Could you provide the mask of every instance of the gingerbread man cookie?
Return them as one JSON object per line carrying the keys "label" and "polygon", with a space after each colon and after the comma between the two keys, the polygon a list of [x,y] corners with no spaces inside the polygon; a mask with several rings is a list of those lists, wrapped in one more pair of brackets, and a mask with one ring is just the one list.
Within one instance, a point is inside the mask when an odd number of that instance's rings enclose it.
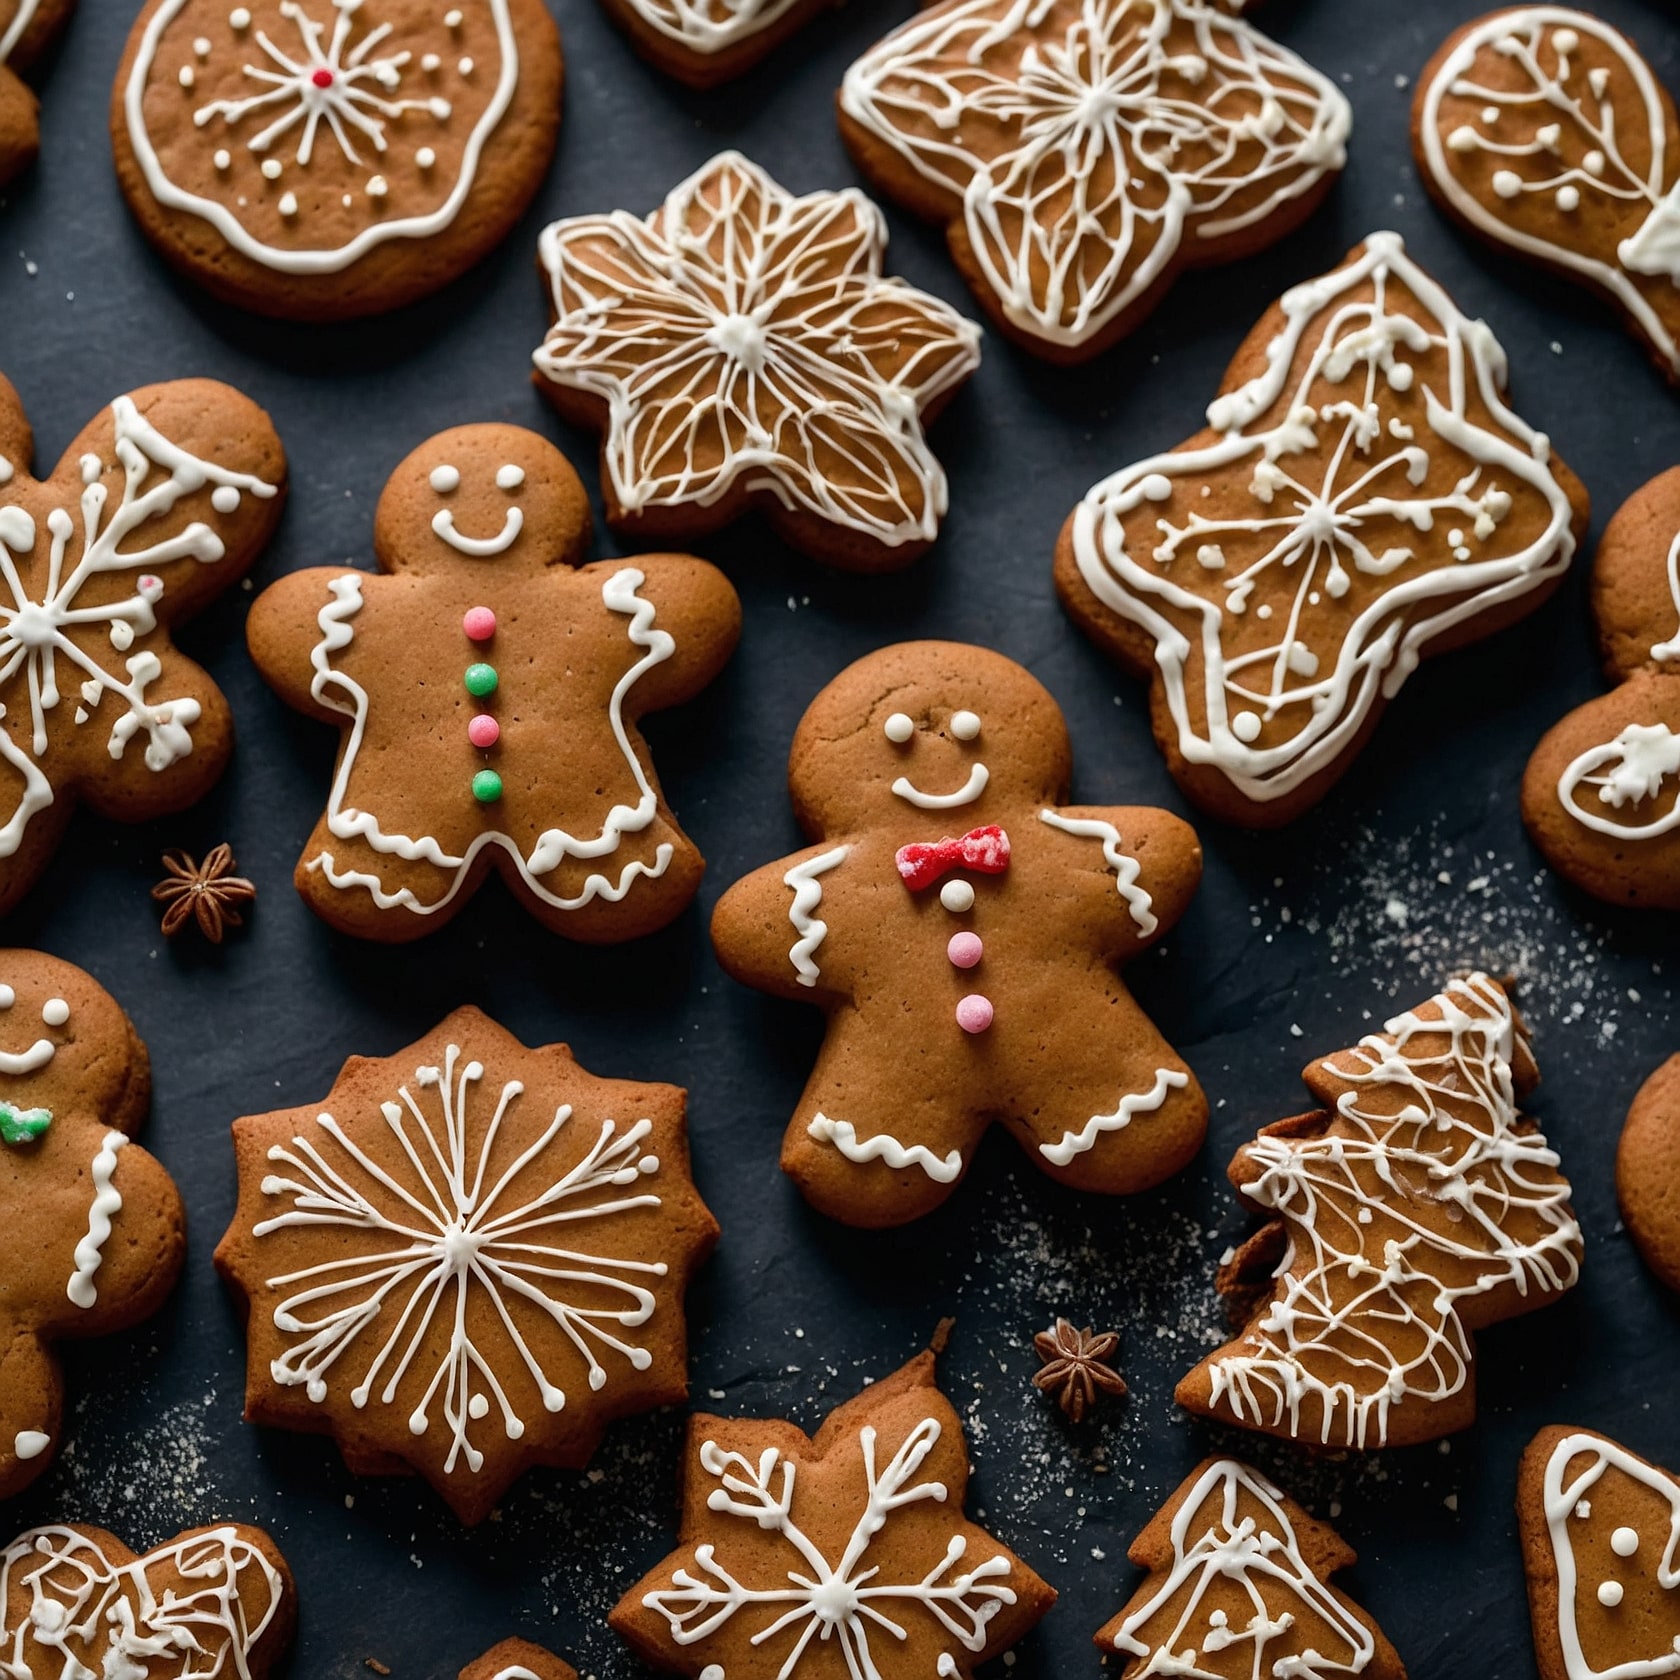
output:
{"label": "gingerbread man cookie", "polygon": [[1204,0],[1063,0],[1026,8],[1007,0],[940,0],[892,31],[848,70],[839,98],[841,132],[861,170],[886,193],[946,227],[953,258],[999,329],[1035,353],[1062,364],[1088,359],[1135,329],[1185,268],[1237,261],[1286,235],[1315,209],[1343,166],[1352,113],[1332,81],[1255,29]]}
{"label": "gingerbread man cookie", "polygon": [[1589,286],[1616,306],[1670,380],[1680,379],[1680,130],[1673,101],[1631,41],[1602,19],[1568,6],[1512,6],[1464,24],[1440,47],[1418,80],[1412,119],[1414,155],[1429,192],[1450,216],[1486,242]]}
{"label": "gingerbread man cookie", "polygon": [[855,189],[793,197],[746,157],[723,152],[674,189],[646,221],[622,212],[566,218],[544,230],[539,251],[556,319],[534,355],[538,384],[565,417],[603,430],[603,488],[609,523],[640,540],[678,540],[706,534],[757,506],[786,541],[839,567],[876,572],[907,565],[935,539],[948,502],[945,473],[925,441],[924,427],[979,364],[979,330],[941,301],[882,273],[887,231],[879,208]]}
{"label": "gingerbread man cookie", "polygon": [[579,1680],[575,1670],[539,1646],[521,1639],[509,1639],[499,1644],[460,1672],[459,1680]]}
{"label": "gingerbread man cookie", "polygon": [[70,15],[74,0],[0,0],[0,189],[5,186],[35,160],[39,145],[38,102],[20,77],[49,44]]}
{"label": "gingerbread man cookie", "polygon": [[1251,1308],[1243,1333],[1199,1363],[1178,1385],[1177,1401],[1197,1414],[1308,1445],[1359,1449],[1415,1444],[1465,1428],[1475,1419],[1474,1331],[1547,1304],[1577,1282],[1583,1242],[1557,1156],[1517,1102],[1539,1082],[1525,1027],[1499,983],[1480,973],[1449,983],[1439,994],[1348,1049],[1310,1065],[1302,1076],[1323,1109],[1268,1126],[1235,1156],[1229,1176],[1247,1205],[1275,1216],[1220,1269],[1219,1289]]}
{"label": "gingerbread man cookie", "polygon": [[1620,1139],[1617,1158],[1617,1194],[1625,1224],[1650,1269],[1670,1288],[1680,1293],[1680,1057],[1670,1057],[1641,1087],[1629,1110]]}
{"label": "gingerbread man cookie", "polygon": [[0,1318],[0,1498],[18,1492],[43,1472],[57,1455],[63,1428],[63,1379],[51,1344],[125,1329],[158,1310],[179,1276],[185,1252],[184,1213],[179,1193],[161,1164],[131,1140],[146,1114],[150,1087],[148,1053],[122,1008],[89,974],[56,958],[30,950],[0,950],[0,1231],[6,1288]]}
{"label": "gingerbread man cookie", "polygon": [[284,454],[266,414],[234,389],[202,379],[150,386],[119,398],[75,440],[48,478],[31,479],[32,435],[16,392],[0,377],[0,785],[0,914],[14,906],[46,867],[79,799],[103,816],[142,822],[183,808],[202,796],[220,775],[232,747],[232,723],[226,701],[207,673],[172,646],[170,628],[235,583],[256,558],[278,521],[286,474]]}
{"label": "gingerbread man cookie", "polygon": [[375,511],[374,548],[384,576],[338,567],[285,576],[256,601],[247,626],[252,657],[286,702],[345,731],[329,798],[296,870],[297,890],[322,918],[347,933],[390,942],[416,938],[454,917],[492,868],[545,926],[579,940],[612,943],[665,926],[694,896],[703,863],[663,802],[637,723],[642,714],[692,698],[724,665],[739,633],[739,599],[716,568],[686,555],[659,555],[583,564],[590,512],[576,473],[554,447],[534,433],[507,425],[479,425],[439,433],[394,471]]}
{"label": "gingerbread man cookie", "polygon": [[1601,537],[1592,580],[1592,603],[1605,670],[1619,687],[1571,712],[1541,740],[1529,762],[1522,786],[1522,812],[1529,831],[1552,867],[1580,887],[1606,902],[1680,910],[1680,470],[1679,466],[1646,483],[1620,507]]}
{"label": "gingerbread man cookie", "polygon": [[815,844],[736,883],[717,905],[712,932],[721,964],[742,983],[825,1008],[829,1031],[783,1145],[782,1164],[815,1207],[854,1226],[893,1226],[925,1214],[949,1197],[991,1122],[1004,1123],[1043,1172],[1075,1188],[1125,1194],[1155,1185],[1193,1157],[1205,1133],[1207,1103],[1192,1075],[1127,993],[1116,971],[1175,925],[1200,878],[1200,848],[1190,828],[1163,810],[1065,806],[1072,757],[1061,709],[1027,670],[982,647],[924,641],[889,647],[850,666],[813,700],[795,734],[788,773],[796,815]]}
{"label": "gingerbread man cookie", "polygon": [[1128,466],[1093,488],[1065,524],[1055,556],[1055,584],[1074,620],[1128,669],[1150,681],[1153,730],[1176,780],[1192,800],[1218,817],[1262,828],[1285,824],[1320,800],[1345,772],[1421,656],[1473,642],[1531,612],[1563,579],[1588,515],[1585,489],[1504,401],[1505,355],[1485,324],[1467,319],[1391,233],[1376,233],[1327,276],[1295,286],[1260,320],[1229,368],[1204,430],[1177,448]]}
{"label": "gingerbread man cookie", "polygon": [[817,1680],[817,1676],[934,1676],[971,1680],[975,1668],[1020,1640],[1054,1604],[1055,1590],[963,1513],[969,1466],[959,1416],[937,1387],[932,1351],[832,1411],[813,1438],[788,1422],[692,1416],[683,1473],[683,1513],[679,1548],[621,1599],[608,1621],[645,1662],[694,1680]]}
{"label": "gingerbread man cookie", "polygon": [[8,1676],[20,1680],[72,1680],[96,1675],[120,1680],[268,1680],[290,1643],[296,1617],[295,1586],[286,1562],[266,1532],[244,1524],[228,1523],[189,1531],[140,1555],[105,1530],[81,1524],[45,1526],[22,1533],[0,1556],[0,1640]]}
{"label": "gingerbread man cookie", "polygon": [[1553,1426],[1541,1431],[1525,1451],[1519,1472],[1517,1508],[1539,1680],[1626,1680],[1680,1674],[1680,1479],[1594,1431]]}
{"label": "gingerbread man cookie", "polygon": [[690,1179],[681,1089],[597,1078],[580,1068],[564,1044],[529,1049],[473,1007],[458,1010],[418,1043],[390,1058],[350,1058],[325,1101],[235,1122],[240,1204],[214,1259],[248,1306],[247,1417],[253,1422],[332,1435],[356,1474],[423,1474],[465,1523],[479,1523],[527,1466],[582,1467],[612,1420],[687,1398],[683,1291],[719,1233]]}
{"label": "gingerbread man cookie", "polygon": [[144,233],[167,261],[225,301],[269,315],[305,320],[343,319],[389,310],[438,289],[491,251],[516,224],[547,172],[558,131],[562,66],[558,33],[542,0],[150,0],[135,23],[113,92],[111,127],[119,183]]}
{"label": "gingerbread man cookie", "polygon": [[1130,1562],[1149,1572],[1126,1607],[1095,1635],[1099,1650],[1120,1654],[1119,1680],[1139,1680],[1146,1675],[1179,1675],[1207,1680],[1255,1680],[1261,1676],[1298,1676],[1300,1680],[1406,1680],[1400,1658],[1373,1620],[1329,1580],[1358,1560],[1345,1541],[1250,1467],[1229,1458],[1204,1460],[1153,1518],[1128,1550]]}

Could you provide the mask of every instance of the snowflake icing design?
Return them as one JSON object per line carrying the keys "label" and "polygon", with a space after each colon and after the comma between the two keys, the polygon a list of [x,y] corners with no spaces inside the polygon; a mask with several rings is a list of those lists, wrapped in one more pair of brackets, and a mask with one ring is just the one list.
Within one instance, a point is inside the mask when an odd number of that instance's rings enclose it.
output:
{"label": "snowflake icing design", "polygon": [[546,378],[600,399],[608,413],[605,461],[615,500],[627,514],[655,506],[712,505],[736,489],[767,492],[783,504],[893,546],[934,538],[947,501],[945,475],[923,439],[920,412],[978,366],[978,329],[940,301],[881,274],[886,229],[877,208],[855,189],[793,197],[748,159],[726,152],[675,189],[646,222],[622,212],[562,220],[545,229],[540,248],[558,318],[533,359]]}
{"label": "snowflake icing design", "polygon": [[694,52],[704,54],[718,53],[763,32],[792,9],[797,0],[628,0],[639,17],[660,34]]}
{"label": "snowflake icing design", "polygon": [[[679,1566],[669,1588],[646,1594],[643,1603],[665,1618],[677,1646],[688,1646],[710,1637],[747,1606],[766,1607],[774,1617],[750,1639],[755,1646],[786,1636],[793,1642],[777,1680],[792,1680],[813,1643],[837,1642],[851,1680],[881,1680],[870,1638],[903,1641],[909,1636],[900,1619],[908,1607],[920,1607],[970,1654],[985,1649],[988,1623],[1017,1596],[1002,1580],[1011,1573],[1011,1561],[1001,1553],[964,1568],[968,1540],[953,1534],[941,1559],[921,1579],[903,1582],[881,1581],[879,1565],[865,1566],[870,1547],[898,1510],[923,1501],[945,1502],[948,1492],[943,1482],[914,1480],[943,1432],[936,1418],[924,1418],[910,1433],[884,1469],[876,1470],[876,1429],[864,1425],[858,1437],[869,1492],[839,1560],[832,1563],[792,1518],[797,1466],[774,1447],[766,1448],[756,1462],[706,1441],[700,1449],[700,1464],[719,1484],[707,1499],[708,1510],[744,1519],[780,1537],[792,1554],[782,1584],[755,1589],[737,1579],[709,1542],[694,1549],[694,1571]],[[938,1659],[938,1674],[956,1675],[956,1662],[947,1652]]]}
{"label": "snowflake icing design", "polygon": [[[1285,327],[1267,348],[1267,371],[1211,403],[1206,416],[1219,441],[1164,453],[1124,469],[1091,490],[1073,518],[1074,555],[1082,577],[1100,601],[1156,637],[1158,670],[1186,761],[1216,766],[1251,800],[1278,799],[1336,760],[1358,736],[1373,706],[1397,692],[1429,642],[1447,629],[1543,586],[1567,568],[1574,551],[1571,500],[1549,467],[1549,444],[1504,404],[1505,355],[1487,327],[1462,315],[1443,291],[1407,257],[1397,234],[1373,234],[1347,266],[1284,294]],[[1280,578],[1290,579],[1285,605],[1249,611],[1251,595]],[[1201,512],[1216,490],[1245,505],[1233,514]],[[1531,540],[1503,540],[1507,524]]]}
{"label": "snowflake icing design", "polygon": [[[267,1158],[280,1169],[261,1182],[264,1195],[289,1200],[289,1208],[254,1225],[257,1239],[289,1227],[343,1232],[346,1253],[267,1280],[282,1297],[272,1312],[275,1329],[296,1340],[270,1367],[276,1384],[303,1387],[313,1402],[325,1401],[333,1369],[342,1360],[360,1361],[351,1403],[392,1405],[440,1315],[452,1327],[448,1346],[414,1404],[408,1428],[424,1436],[439,1396],[451,1442],[442,1470],[481,1469],[485,1456],[470,1438],[472,1426],[496,1409],[507,1440],[526,1433],[504,1380],[508,1370],[524,1368],[549,1414],[562,1410],[567,1395],[548,1375],[514,1317],[520,1308],[559,1331],[586,1363],[592,1391],[608,1381],[598,1348],[622,1356],[637,1372],[650,1368],[651,1353],[616,1333],[647,1323],[657,1296],[636,1279],[665,1277],[667,1264],[603,1256],[561,1245],[560,1235],[577,1224],[662,1205],[654,1193],[619,1194],[657,1174],[660,1160],[643,1149],[653,1124],[642,1118],[623,1130],[607,1118],[583,1158],[534,1194],[505,1195],[512,1183],[545,1156],[571,1118],[572,1107],[562,1103],[541,1133],[504,1168],[490,1168],[498,1136],[525,1087],[515,1079],[503,1083],[488,1121],[470,1121],[473,1089],[485,1076],[484,1065],[450,1044],[442,1068],[421,1065],[415,1075],[418,1096],[405,1084],[380,1110],[398,1155],[383,1165],[328,1112],[317,1116],[317,1132],[271,1146]],[[513,1352],[514,1364],[486,1349],[468,1324],[485,1301]],[[567,1286],[595,1304],[573,1304]]]}
{"label": "snowflake icing design", "polygon": [[1006,317],[1034,336],[1069,346],[1087,342],[1146,292],[1193,240],[1215,240],[1257,225],[1341,167],[1352,117],[1347,101],[1329,80],[1247,24],[1220,15],[1199,0],[946,0],[893,32],[848,70],[840,98],[846,115],[930,181],[961,200],[966,242]]}
{"label": "snowflake icing design", "polygon": [[[60,700],[60,661],[79,684],[73,723],[83,726],[108,697],[120,706],[107,742],[111,758],[121,760],[133,738],[144,735],[146,766],[158,773],[192,752],[191,730],[202,714],[197,699],[150,699],[147,691],[163,674],[162,661],[150,648],[130,653],[136,640],[154,631],[165,582],[150,568],[187,558],[208,565],[224,558],[225,544],[212,527],[196,520],[177,533],[133,548],[124,546],[151,521],[163,518],[183,497],[212,485],[212,505],[219,514],[236,512],[243,494],[265,499],[275,496],[275,485],[202,461],[169,441],[141,415],[131,397],[113,402],[114,454],[124,476],[117,506],[111,507],[105,462],[91,452],[81,459],[80,521],[65,507],[54,507],[44,520],[49,541],[45,572],[22,573],[17,562],[33,553],[39,535],[34,517],[19,505],[0,505],[0,692],[11,696],[20,685],[27,694],[31,723],[30,752],[0,729],[0,756],[23,777],[24,787],[15,812],[0,829],[0,858],[14,854],[31,815],[54,802],[52,785],[36,761],[48,753]],[[99,579],[138,572],[132,594],[101,601],[84,601],[84,592]],[[103,628],[116,655],[129,654],[119,674],[75,634]]]}
{"label": "snowflake icing design", "polygon": [[302,51],[286,52],[259,28],[254,37],[272,66],[243,65],[243,75],[264,89],[246,98],[214,101],[194,112],[194,123],[202,128],[220,116],[230,128],[255,115],[272,119],[245,143],[252,154],[266,154],[276,142],[302,124],[294,160],[302,167],[310,163],[319,126],[325,122],[348,163],[360,165],[352,131],[380,153],[386,152],[385,123],[409,111],[425,112],[441,123],[451,116],[450,102],[439,97],[394,99],[412,55],[408,50],[378,55],[375,51],[391,36],[393,25],[384,22],[366,32],[352,47],[349,40],[364,0],[332,0],[334,15],[330,40],[324,24],[310,17],[298,0],[282,0],[281,15],[296,25]]}

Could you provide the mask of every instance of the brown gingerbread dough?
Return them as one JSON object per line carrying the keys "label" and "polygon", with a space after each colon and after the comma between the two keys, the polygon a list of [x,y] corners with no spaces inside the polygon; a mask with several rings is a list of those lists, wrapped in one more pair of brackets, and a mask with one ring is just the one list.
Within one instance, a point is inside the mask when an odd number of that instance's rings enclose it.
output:
{"label": "brown gingerbread dough", "polygon": [[1677,1054],[1661,1065],[1640,1088],[1629,1110],[1618,1146],[1616,1176],[1618,1199],[1626,1226],[1650,1269],[1670,1288],[1680,1293],[1680,1058]]}
{"label": "brown gingerbread dough", "polygon": [[539,1646],[523,1639],[511,1638],[500,1643],[461,1671],[459,1680],[579,1680],[575,1669]]}
{"label": "brown gingerbread dough", "polygon": [[0,0],[0,189],[4,187],[33,162],[39,150],[38,100],[21,78],[48,47],[72,14],[74,0]]}

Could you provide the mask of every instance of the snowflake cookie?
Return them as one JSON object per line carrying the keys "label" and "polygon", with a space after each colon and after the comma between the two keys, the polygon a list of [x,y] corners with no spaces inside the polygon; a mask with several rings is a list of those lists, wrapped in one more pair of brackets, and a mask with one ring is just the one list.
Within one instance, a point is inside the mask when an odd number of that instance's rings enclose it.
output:
{"label": "snowflake cookie", "polygon": [[1126,668],[1150,680],[1153,729],[1173,775],[1191,800],[1222,819],[1264,828],[1287,823],[1321,799],[1349,767],[1383,710],[1424,655],[1471,643],[1531,612],[1563,579],[1588,516],[1586,490],[1505,402],[1506,357],[1486,324],[1466,318],[1391,233],[1372,234],[1332,273],[1294,287],[1261,319],[1231,363],[1203,431],[1174,449],[1127,466],[1095,486],[1065,523],[1055,555],[1055,583],[1072,617]]}
{"label": "snowflake cookie", "polygon": [[1118,1680],[1139,1680],[1146,1675],[1197,1677],[1201,1680],[1258,1680],[1262,1676],[1290,1676],[1297,1680],[1406,1680],[1398,1655],[1370,1617],[1331,1584],[1330,1577],[1356,1563],[1355,1554],[1333,1529],[1314,1518],[1254,1470],[1235,1460],[1209,1458],[1190,1475],[1132,1543],[1127,1557],[1148,1574],[1124,1610],[1097,1633],[1097,1646],[1121,1659]]}
{"label": "snowflake cookie", "polygon": [[140,1555],[103,1529],[78,1524],[41,1527],[20,1534],[0,1556],[0,1647],[5,1653],[5,1673],[16,1680],[92,1680],[266,1680],[283,1656],[295,1624],[295,1587],[286,1562],[266,1532],[243,1524],[228,1523],[189,1531]]}
{"label": "snowflake cookie", "polygon": [[940,0],[896,28],[848,70],[840,94],[841,131],[859,166],[886,193],[945,225],[956,265],[1001,330],[1040,355],[1065,364],[1093,356],[1138,326],[1183,269],[1240,260],[1287,234],[1314,210],[1344,165],[1351,110],[1334,83],[1248,24],[1224,14],[1208,0],[1051,0],[1027,8],[1011,0]]}
{"label": "snowflake cookie", "polygon": [[1506,7],[1463,25],[1443,44],[1419,78],[1413,106],[1413,149],[1426,186],[1444,210],[1481,239],[1586,284],[1614,304],[1671,381],[1680,380],[1680,130],[1673,101],[1631,41],[1599,17],[1558,4]]}
{"label": "snowflake cookie", "polygon": [[220,775],[232,747],[232,725],[226,701],[207,673],[172,647],[170,628],[236,582],[258,555],[278,520],[286,471],[283,451],[265,413],[237,392],[208,380],[182,380],[123,395],[82,432],[47,479],[29,477],[33,438],[16,392],[0,377],[0,789],[0,913],[12,908],[45,869],[79,798],[101,815],[139,822],[179,810],[202,796]]}
{"label": "snowflake cookie", "polygon": [[1019,1641],[1049,1609],[1057,1595],[1033,1570],[962,1514],[969,1468],[959,1416],[936,1386],[934,1353],[928,1352],[831,1412],[813,1438],[787,1422],[693,1416],[684,1460],[682,1545],[621,1599],[608,1621],[645,1662],[694,1680],[804,1680],[820,1676],[938,1676],[969,1680],[975,1668]]}
{"label": "snowflake cookie", "polygon": [[540,386],[566,418],[603,429],[603,480],[608,519],[619,531],[644,540],[676,540],[711,532],[756,505],[788,542],[835,565],[868,572],[906,565],[934,541],[947,505],[946,475],[925,441],[923,427],[979,364],[979,330],[942,302],[881,273],[887,234],[878,207],[855,189],[793,197],[746,157],[722,153],[677,187],[646,221],[622,211],[564,219],[544,230],[539,251],[556,319],[534,357]]}
{"label": "snowflake cookie", "polygon": [[561,56],[558,34],[543,0],[168,0],[150,0],[134,25],[113,92],[112,130],[120,185],[146,236],[170,263],[226,301],[269,315],[305,320],[340,319],[382,312],[432,292],[484,257],[512,229],[542,181],[554,149],[560,114]]}
{"label": "snowflake cookie", "polygon": [[14,1494],[38,1477],[55,1459],[63,1433],[63,1381],[53,1343],[111,1333],[133,1325],[156,1311],[175,1285],[185,1254],[184,1212],[177,1188],[160,1163],[131,1140],[146,1114],[150,1087],[148,1053],[121,1007],[90,975],[64,961],[33,950],[0,950],[0,1231],[6,1290],[6,1341],[0,1363],[0,1498]]}
{"label": "snowflake cookie", "polygon": [[575,1670],[539,1646],[520,1639],[509,1639],[499,1644],[460,1672],[459,1680],[579,1680]]}
{"label": "snowflake cookie", "polygon": [[1250,1309],[1242,1334],[1206,1358],[1177,1385],[1178,1402],[1197,1414],[1308,1445],[1356,1449],[1415,1444],[1468,1427],[1475,1415],[1474,1331],[1549,1303],[1576,1283],[1583,1244],[1557,1154],[1517,1104],[1539,1081],[1526,1030],[1499,983],[1480,973],[1450,984],[1354,1047],[1309,1065],[1303,1078],[1323,1109],[1269,1125],[1237,1153],[1228,1174],[1245,1203],[1274,1216],[1220,1268],[1219,1290]]}
{"label": "snowflake cookie", "polygon": [[1538,744],[1529,762],[1522,786],[1522,815],[1535,842],[1557,872],[1605,902],[1680,910],[1680,470],[1677,466],[1636,490],[1607,524],[1595,558],[1591,597],[1605,671],[1619,686],[1569,713]]}
{"label": "snowflake cookie", "polygon": [[690,1179],[681,1089],[598,1078],[581,1069],[564,1044],[530,1049],[471,1007],[458,1010],[418,1043],[390,1058],[350,1058],[325,1101],[236,1121],[239,1206],[214,1259],[248,1307],[247,1418],[260,1424],[332,1434],[355,1474],[420,1473],[469,1525],[483,1520],[517,1475],[534,1464],[581,1468],[613,1419],[685,1400],[687,1388],[683,1290],[718,1234]]}
{"label": "snowflake cookie", "polygon": [[[1592,1430],[1551,1426],[1539,1432],[1524,1454],[1518,1476],[1517,1512],[1540,1680],[1637,1680],[1680,1674],[1680,1479]],[[1656,1438],[1673,1442],[1672,1430],[1659,1427]]]}
{"label": "snowflake cookie", "polygon": [[815,1207],[854,1226],[894,1226],[932,1211],[952,1193],[991,1123],[1005,1125],[1041,1171],[1080,1190],[1130,1194],[1157,1184],[1192,1159],[1204,1137],[1208,1105],[1193,1076],[1127,992],[1117,969],[1172,930],[1200,879],[1201,851],[1191,828],[1164,810],[1066,805],[1072,758],[1064,719],[1052,696],[1020,665],[980,647],[923,641],[886,648],[848,667],[815,698],[796,731],[788,771],[795,812],[814,844],[737,882],[718,904],[711,929],[720,962],[735,979],[783,997],[819,1004],[829,1018],[823,1048],[783,1141],[782,1164]]}
{"label": "snowflake cookie", "polygon": [[311,908],[342,932],[390,942],[415,938],[452,919],[493,869],[543,925],[579,940],[611,943],[665,926],[693,897],[704,865],[664,803],[637,723],[642,714],[694,697],[727,661],[739,629],[739,602],[723,574],[698,559],[666,554],[583,564],[590,514],[582,486],[563,456],[536,433],[500,424],[444,431],[417,449],[394,471],[375,510],[374,545],[383,575],[335,566],[285,576],[255,602],[247,627],[256,665],[285,701],[345,732],[327,804],[296,870],[296,886]]}
{"label": "snowflake cookie", "polygon": [[39,147],[38,105],[34,95],[20,77],[46,49],[70,15],[74,0],[0,0],[0,189],[6,185],[33,162]]}

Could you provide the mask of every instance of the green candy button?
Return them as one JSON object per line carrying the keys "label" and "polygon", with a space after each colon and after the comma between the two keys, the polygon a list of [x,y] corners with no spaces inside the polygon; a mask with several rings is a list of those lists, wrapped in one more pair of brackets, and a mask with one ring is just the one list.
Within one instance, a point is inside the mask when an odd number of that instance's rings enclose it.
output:
{"label": "green candy button", "polygon": [[48,1129],[52,1120],[51,1112],[44,1108],[20,1109],[9,1103],[0,1102],[0,1138],[8,1145],[19,1145],[35,1141]]}
{"label": "green candy button", "polygon": [[482,698],[494,693],[498,685],[498,673],[492,665],[480,662],[470,665],[466,670],[464,680],[467,691],[476,698]]}
{"label": "green candy button", "polygon": [[498,801],[503,794],[503,783],[501,778],[494,770],[484,769],[475,773],[471,784],[472,792],[476,800],[486,804]]}

